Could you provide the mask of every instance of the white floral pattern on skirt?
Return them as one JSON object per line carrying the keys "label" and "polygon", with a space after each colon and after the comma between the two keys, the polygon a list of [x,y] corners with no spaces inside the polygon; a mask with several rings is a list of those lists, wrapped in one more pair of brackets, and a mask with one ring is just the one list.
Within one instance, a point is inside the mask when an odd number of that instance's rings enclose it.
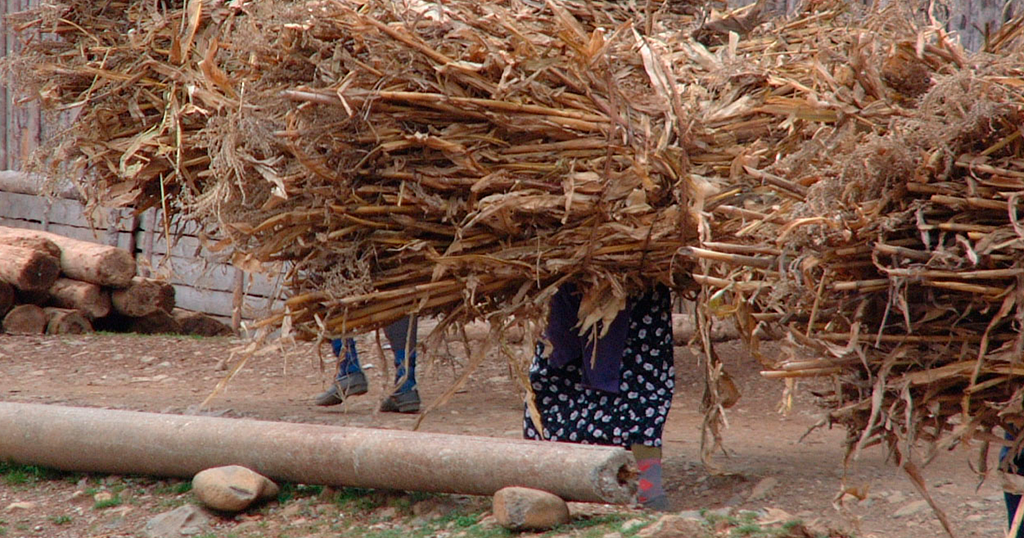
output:
{"label": "white floral pattern on skirt", "polygon": [[[674,385],[674,370],[670,292],[665,286],[659,286],[639,298],[632,311],[620,373],[620,389],[619,394],[583,387],[581,366],[572,363],[561,368],[552,367],[543,356],[544,346],[538,343],[529,376],[544,427],[544,440],[629,447],[634,444],[661,447],[663,429],[672,401]],[[524,418],[524,438],[542,440],[535,428],[527,408]]]}

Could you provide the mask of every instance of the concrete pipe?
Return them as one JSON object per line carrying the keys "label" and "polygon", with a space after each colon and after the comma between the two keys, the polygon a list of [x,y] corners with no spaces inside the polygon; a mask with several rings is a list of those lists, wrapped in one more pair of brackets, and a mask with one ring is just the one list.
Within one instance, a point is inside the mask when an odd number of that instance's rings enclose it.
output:
{"label": "concrete pipe", "polygon": [[482,495],[489,495],[506,486],[523,486],[551,492],[568,501],[620,503],[632,503],[636,490],[636,470],[632,454],[623,448],[442,434],[179,415],[0,402],[0,460],[72,471],[187,477],[207,468],[233,464],[242,465],[274,479],[296,483]]}

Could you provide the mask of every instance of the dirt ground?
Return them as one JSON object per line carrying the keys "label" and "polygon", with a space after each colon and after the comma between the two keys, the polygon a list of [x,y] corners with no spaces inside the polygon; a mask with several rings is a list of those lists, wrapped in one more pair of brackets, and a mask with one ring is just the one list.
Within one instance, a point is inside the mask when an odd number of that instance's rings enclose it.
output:
{"label": "dirt ground", "polygon": [[[910,484],[878,448],[866,451],[851,470],[848,484],[869,491],[864,502],[847,502],[842,512],[832,505],[842,474],[842,431],[819,429],[800,439],[821,415],[811,396],[801,390],[792,411],[784,417],[777,412],[783,384],[761,378],[758,366],[738,342],[719,343],[721,354],[744,396],[729,413],[725,441],[726,453],[715,457],[725,474],[710,475],[700,462],[700,377],[697,357],[684,347],[676,348],[677,391],[665,433],[665,481],[674,511],[684,511],[730,507],[754,510],[774,507],[805,520],[818,520],[863,537],[929,538],[942,535],[941,526]],[[34,337],[0,336],[0,400],[184,414],[192,414],[225,375],[225,366],[241,341],[227,338],[199,339],[175,337],[96,334],[72,337]],[[349,426],[412,429],[416,416],[375,413],[382,387],[380,357],[368,338],[361,343],[363,361],[372,382],[371,393],[334,408],[311,406],[311,398],[326,387],[331,377],[331,364],[321,365],[312,344],[296,344],[285,351],[252,358],[205,411],[222,416]],[[521,399],[504,363],[495,357],[476,372],[468,386],[448,404],[425,417],[420,427],[424,431],[515,438],[521,437]],[[935,499],[948,513],[959,536],[1002,536],[1005,517],[999,487],[992,479],[980,484],[967,465],[975,451],[960,450],[945,455],[924,470]],[[18,521],[17,503],[29,501],[39,515],[65,506],[68,490],[48,496],[0,484],[0,520]],[[449,359],[420,369],[420,391],[428,403],[447,389],[466,363],[459,355],[460,345],[451,345]],[[43,525],[28,526],[31,536],[49,536]]]}

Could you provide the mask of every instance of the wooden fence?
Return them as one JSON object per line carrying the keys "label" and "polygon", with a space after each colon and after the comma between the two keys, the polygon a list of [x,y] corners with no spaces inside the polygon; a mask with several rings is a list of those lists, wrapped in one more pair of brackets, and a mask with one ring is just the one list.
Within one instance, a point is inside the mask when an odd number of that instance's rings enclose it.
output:
{"label": "wooden fence", "polygon": [[0,172],[0,225],[48,231],[77,239],[107,244],[128,250],[136,254],[141,274],[163,278],[175,285],[177,306],[232,320],[236,325],[243,319],[257,318],[267,313],[279,291],[280,272],[269,266],[266,273],[246,273],[232,266],[222,253],[212,252],[207,248],[196,223],[173,223],[168,227],[160,210],[150,210],[137,216],[126,210],[104,210],[90,211],[70,193],[54,197],[37,195],[39,181],[19,172]]}

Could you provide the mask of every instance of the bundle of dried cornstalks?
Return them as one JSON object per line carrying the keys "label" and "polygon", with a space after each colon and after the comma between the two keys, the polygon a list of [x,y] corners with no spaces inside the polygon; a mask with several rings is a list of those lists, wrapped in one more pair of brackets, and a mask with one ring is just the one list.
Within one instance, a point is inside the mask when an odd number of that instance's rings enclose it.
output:
{"label": "bundle of dried cornstalks", "polygon": [[614,315],[628,295],[654,280],[686,287],[692,262],[677,256],[678,248],[696,243],[702,192],[687,173],[687,118],[671,80],[670,59],[657,52],[637,23],[644,15],[653,28],[678,27],[686,16],[669,13],[637,14],[617,5],[592,2],[399,2],[342,0],[233,2],[81,1],[52,4],[21,16],[20,30],[30,39],[23,53],[7,64],[22,86],[57,110],[75,110],[77,119],[45,152],[51,173],[82,177],[96,201],[142,208],[157,205],[211,225],[235,251],[237,264],[285,261],[291,264],[287,310],[263,323],[294,328],[303,335],[352,333],[376,328],[410,313],[444,313],[450,322],[489,315],[498,320],[536,316],[557,284],[572,278],[590,291],[585,306],[588,323]]}
{"label": "bundle of dried cornstalks", "polygon": [[[1016,212],[1023,179],[1020,20],[1005,26],[979,55],[968,56],[938,25],[917,25],[904,3],[892,2],[884,13],[860,13],[847,1],[809,2],[805,11],[787,20],[764,21],[756,8],[707,21],[669,11],[658,1],[639,8],[596,2],[347,1],[79,2],[27,13],[20,28],[36,40],[6,66],[41,100],[79,115],[48,154],[79,168],[94,199],[142,207],[158,204],[213,225],[236,252],[236,262],[292,262],[288,312],[267,321],[314,335],[367,330],[412,312],[444,312],[451,321],[487,315],[504,324],[510,313],[535,318],[555,285],[573,278],[590,290],[589,322],[611,315],[630,292],[652,279],[686,288],[691,271],[706,293],[702,315],[736,315],[755,353],[760,335],[777,332],[789,339],[793,356],[780,362],[761,357],[774,377],[834,376],[836,389],[825,397],[833,420],[849,427],[851,452],[875,442],[933,440],[936,450],[966,439],[994,439],[993,428],[1024,421],[1016,378],[1022,349],[1021,226]],[[720,398],[712,389],[707,397],[709,431],[716,434]],[[721,371],[708,343],[710,388]]]}
{"label": "bundle of dried cornstalks", "polygon": [[[850,457],[866,446],[885,442],[927,497],[911,450],[917,440],[929,442],[923,462],[964,441],[1004,443],[1000,427],[1014,430],[1023,424],[1024,312],[1024,231],[1019,214],[1024,186],[1024,116],[1022,20],[1013,21],[990,39],[987,50],[970,57],[938,29],[913,27],[892,11],[865,18],[863,30],[819,27],[807,32],[819,46],[807,47],[794,32],[764,37],[773,47],[757,46],[761,54],[740,54],[757,39],[733,42],[739,70],[751,75],[727,84],[727,97],[714,103],[763,132],[785,127],[786,138],[770,144],[759,136],[730,162],[708,163],[734,178],[722,194],[709,200],[708,209],[716,216],[714,239],[692,253],[704,260],[696,279],[706,287],[708,315],[735,316],[754,351],[765,334],[788,340],[789,357],[761,357],[770,378],[827,377],[834,388],[822,395],[832,422],[847,426]],[[787,124],[768,121],[765,111],[788,109]]]}

